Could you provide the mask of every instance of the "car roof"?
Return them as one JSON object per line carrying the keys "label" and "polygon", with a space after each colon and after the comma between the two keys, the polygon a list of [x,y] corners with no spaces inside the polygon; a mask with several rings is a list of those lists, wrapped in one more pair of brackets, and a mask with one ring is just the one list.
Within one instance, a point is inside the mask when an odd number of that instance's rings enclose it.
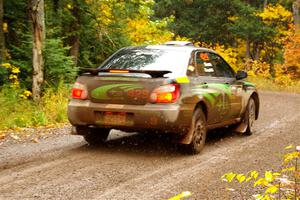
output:
{"label": "car roof", "polygon": [[192,51],[198,50],[218,54],[218,53],[210,49],[205,48],[201,47],[190,46],[170,45],[149,45],[147,46],[134,46],[123,48],[125,49],[132,50],[147,49],[152,50],[150,49],[162,50],[166,50],[181,51],[194,52]]}

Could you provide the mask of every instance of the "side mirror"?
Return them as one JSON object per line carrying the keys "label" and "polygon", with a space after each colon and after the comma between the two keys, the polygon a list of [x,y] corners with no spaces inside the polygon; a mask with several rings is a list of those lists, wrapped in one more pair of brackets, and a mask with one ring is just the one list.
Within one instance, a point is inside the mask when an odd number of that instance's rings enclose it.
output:
{"label": "side mirror", "polygon": [[235,76],[237,80],[241,80],[247,78],[248,76],[247,72],[243,71],[238,71]]}

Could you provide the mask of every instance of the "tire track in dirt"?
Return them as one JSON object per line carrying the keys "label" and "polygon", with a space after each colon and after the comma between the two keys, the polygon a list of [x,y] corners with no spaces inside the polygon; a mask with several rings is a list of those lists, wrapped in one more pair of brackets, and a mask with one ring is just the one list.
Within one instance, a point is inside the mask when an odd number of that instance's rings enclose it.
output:
{"label": "tire track in dirt", "polygon": [[[230,158],[232,154],[236,153],[242,149],[246,145],[256,145],[271,137],[276,133],[271,131],[275,128],[282,128],[288,126],[287,121],[294,122],[300,118],[300,114],[296,114],[293,118],[288,119],[284,118],[276,121],[270,124],[263,129],[257,132],[257,134],[266,133],[267,131],[267,134],[256,137],[252,137],[251,140],[247,140],[240,144],[236,141],[233,147],[228,150],[227,146],[217,149],[204,156],[200,159],[196,158],[195,159],[181,160],[175,162],[171,164],[167,167],[153,172],[144,176],[136,178],[116,187],[110,189],[101,194],[95,195],[92,199],[122,199],[125,197],[131,199],[156,199],[160,195],[167,191],[172,191],[174,188],[174,186],[191,179],[204,170],[209,170],[209,168],[214,166],[221,162]],[[220,154],[220,152],[227,152],[224,154]],[[147,192],[144,188],[148,188]],[[163,176],[167,174],[169,176]]]}

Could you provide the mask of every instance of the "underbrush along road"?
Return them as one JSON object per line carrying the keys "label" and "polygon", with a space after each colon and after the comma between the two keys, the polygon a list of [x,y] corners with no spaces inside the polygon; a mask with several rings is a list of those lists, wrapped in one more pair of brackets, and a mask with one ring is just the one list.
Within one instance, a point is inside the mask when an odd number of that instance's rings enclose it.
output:
{"label": "underbrush along road", "polygon": [[[208,137],[206,147],[200,155],[192,156],[183,155],[177,152],[167,139],[163,139],[158,136],[151,137],[144,134],[128,134],[115,131],[110,135],[110,139],[106,144],[95,147],[88,146],[80,136],[67,135],[68,130],[58,129],[61,133],[37,143],[6,144],[0,145],[0,199],[147,199],[166,199],[184,191],[190,191],[193,199],[223,199],[228,196],[225,191],[225,187],[220,178],[224,173],[231,172],[245,173],[254,169],[260,172],[267,170],[275,170],[280,167],[281,159],[280,155],[284,153],[284,147],[290,144],[300,145],[300,95],[283,93],[262,92],[260,96],[261,100],[261,112],[259,120],[255,123],[255,133],[249,137],[244,137],[226,130],[214,131]],[[251,193],[251,188],[247,188]]]}

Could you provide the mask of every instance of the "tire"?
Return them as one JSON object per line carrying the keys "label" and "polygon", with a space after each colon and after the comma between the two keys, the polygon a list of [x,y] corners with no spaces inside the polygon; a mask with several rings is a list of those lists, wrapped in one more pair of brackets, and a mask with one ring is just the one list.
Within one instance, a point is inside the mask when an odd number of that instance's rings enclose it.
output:
{"label": "tire", "polygon": [[196,109],[193,115],[193,117],[190,130],[189,131],[193,134],[191,143],[186,145],[187,144],[180,144],[179,148],[183,153],[187,153],[192,155],[200,153],[204,147],[207,133],[206,120],[206,118],[202,110],[198,108],[199,109]]}
{"label": "tire", "polygon": [[247,124],[247,128],[245,132],[244,131],[243,135],[249,136],[253,134],[253,126],[256,116],[255,112],[256,108],[255,106],[255,102],[253,98],[250,98],[248,102],[247,107],[245,112],[244,117],[242,121],[243,123]]}
{"label": "tire", "polygon": [[110,132],[110,129],[91,128],[89,128],[89,131],[84,135],[83,136],[86,142],[91,145],[95,145],[103,143],[106,141],[108,136]]}

